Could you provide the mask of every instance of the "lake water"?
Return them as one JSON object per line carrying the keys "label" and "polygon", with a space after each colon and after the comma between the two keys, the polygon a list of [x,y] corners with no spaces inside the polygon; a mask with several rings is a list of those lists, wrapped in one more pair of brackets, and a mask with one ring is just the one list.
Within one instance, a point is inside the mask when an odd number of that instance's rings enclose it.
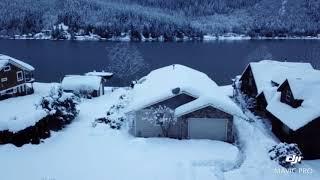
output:
{"label": "lake water", "polygon": [[[242,40],[240,41],[224,41],[202,42],[158,42],[130,43],[130,46],[134,46],[139,50],[146,62],[150,63],[150,69],[153,69],[172,64],[181,64],[186,65],[206,73],[220,85],[230,84],[232,78],[242,73],[247,64],[251,61],[256,61],[262,58],[271,58],[284,61],[298,61],[311,62],[315,67],[319,68],[320,64],[320,40]],[[16,58],[21,59],[31,64],[36,68],[35,75],[37,81],[46,82],[59,82],[67,74],[82,74],[89,71],[96,70],[101,70],[107,68],[109,63],[108,56],[108,48],[113,47],[117,42],[76,41],[57,41],[35,40],[0,40],[0,53],[9,55]],[[127,84],[131,79],[114,82],[114,85]]]}

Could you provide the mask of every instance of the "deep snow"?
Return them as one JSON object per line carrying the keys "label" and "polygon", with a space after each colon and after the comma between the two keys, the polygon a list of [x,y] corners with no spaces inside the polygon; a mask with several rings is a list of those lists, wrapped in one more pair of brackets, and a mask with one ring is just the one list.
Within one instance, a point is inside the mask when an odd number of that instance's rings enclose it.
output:
{"label": "deep snow", "polygon": [[307,180],[320,179],[320,161],[303,161],[301,168],[312,168],[313,172],[309,174],[298,173],[280,174],[274,170],[281,167],[269,159],[267,151],[270,146],[275,145],[277,141],[263,123],[256,119],[252,124],[236,117],[235,126],[238,132],[237,148],[233,145],[218,141],[204,140],[179,140],[163,138],[136,138],[130,135],[125,128],[121,130],[111,130],[108,126],[101,124],[93,128],[91,124],[95,118],[103,117],[109,108],[118,101],[120,95],[131,94],[130,90],[120,88],[113,91],[109,91],[103,96],[89,100],[82,100],[79,106],[80,112],[79,116],[71,125],[59,132],[53,133],[52,137],[45,140],[41,145],[26,145],[20,148],[10,145],[0,145],[0,180],[42,180],[46,179],[57,180],[96,180],[101,179],[124,180],[132,179],[147,180],[157,179],[162,180],[211,180],[215,179],[238,180],[244,179],[289,180]]}
{"label": "deep snow", "polygon": [[38,109],[37,106],[39,104],[42,97],[49,95],[51,89],[59,84],[52,83],[54,84],[34,83],[34,90],[35,90],[34,94],[30,95],[12,98],[0,101],[0,131],[5,130],[9,130],[12,132],[16,132],[25,128],[33,125],[37,122],[42,118],[46,116],[46,113],[39,107]]}
{"label": "deep snow", "polygon": [[124,94],[128,90],[120,89],[116,89],[113,93],[109,92],[105,95],[91,100],[83,100],[80,106],[80,113],[78,118],[69,126],[63,130],[53,134],[53,136],[40,145],[26,145],[20,148],[10,145],[6,145],[0,146],[0,168],[1,172],[0,177],[5,180],[18,180],[22,179],[29,180],[45,179],[66,180],[74,179],[81,180],[113,179],[111,180],[144,179],[148,180],[155,179],[182,179],[186,180],[191,179],[199,179],[208,178],[213,179],[220,176],[223,170],[227,170],[234,167],[239,157],[239,152],[237,148],[230,144],[218,141],[202,140],[179,140],[160,138],[137,138],[130,136],[126,129],[118,131],[111,129],[104,125],[99,125],[94,128],[91,125],[94,119],[105,115],[107,109],[117,101],[120,95]]}

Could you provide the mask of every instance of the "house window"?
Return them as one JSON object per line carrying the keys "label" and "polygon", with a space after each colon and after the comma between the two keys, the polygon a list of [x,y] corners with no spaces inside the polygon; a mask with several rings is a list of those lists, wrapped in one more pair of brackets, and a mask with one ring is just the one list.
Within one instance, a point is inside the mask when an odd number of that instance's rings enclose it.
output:
{"label": "house window", "polygon": [[286,102],[290,102],[291,100],[291,94],[290,90],[286,90],[285,96]]}
{"label": "house window", "polygon": [[23,80],[23,72],[22,71],[18,71],[17,74],[17,80],[18,82]]}
{"label": "house window", "polygon": [[11,67],[9,65],[4,67],[4,71],[7,72],[11,70]]}
{"label": "house window", "polygon": [[5,78],[1,78],[1,82],[6,82],[8,80],[5,76]]}

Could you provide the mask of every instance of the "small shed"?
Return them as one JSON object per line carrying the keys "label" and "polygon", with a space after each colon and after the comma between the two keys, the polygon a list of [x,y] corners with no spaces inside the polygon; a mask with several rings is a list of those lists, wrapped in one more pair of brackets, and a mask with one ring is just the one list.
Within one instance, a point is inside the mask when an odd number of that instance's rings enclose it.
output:
{"label": "small shed", "polygon": [[104,95],[104,86],[102,77],[96,76],[76,75],[68,75],[63,78],[61,85],[62,89],[66,92],[72,92],[88,98],[102,96],[100,95]]}
{"label": "small shed", "polygon": [[102,71],[98,72],[100,71],[94,71],[90,72],[84,74],[87,76],[96,76],[101,77],[105,86],[106,86],[107,81],[113,77],[113,73],[109,72]]}

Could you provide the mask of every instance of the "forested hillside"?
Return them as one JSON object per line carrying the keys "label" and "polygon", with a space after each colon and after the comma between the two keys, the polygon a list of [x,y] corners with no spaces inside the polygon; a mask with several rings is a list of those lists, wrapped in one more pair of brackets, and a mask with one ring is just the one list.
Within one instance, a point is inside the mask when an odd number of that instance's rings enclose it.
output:
{"label": "forested hillside", "polygon": [[69,27],[68,32],[72,35],[82,35],[93,33],[105,38],[119,37],[123,33],[131,34],[131,40],[141,40],[141,38],[155,38],[162,37],[167,41],[185,37],[201,39],[204,34],[221,35],[228,33],[245,34],[253,37],[260,36],[270,37],[281,36],[317,36],[320,32],[320,0],[116,0],[118,1],[110,0],[0,0],[0,36],[11,36],[25,34],[33,34],[38,33],[44,30],[51,30],[52,37],[57,39],[62,38],[57,27],[54,32],[53,30],[55,25],[63,23]]}

